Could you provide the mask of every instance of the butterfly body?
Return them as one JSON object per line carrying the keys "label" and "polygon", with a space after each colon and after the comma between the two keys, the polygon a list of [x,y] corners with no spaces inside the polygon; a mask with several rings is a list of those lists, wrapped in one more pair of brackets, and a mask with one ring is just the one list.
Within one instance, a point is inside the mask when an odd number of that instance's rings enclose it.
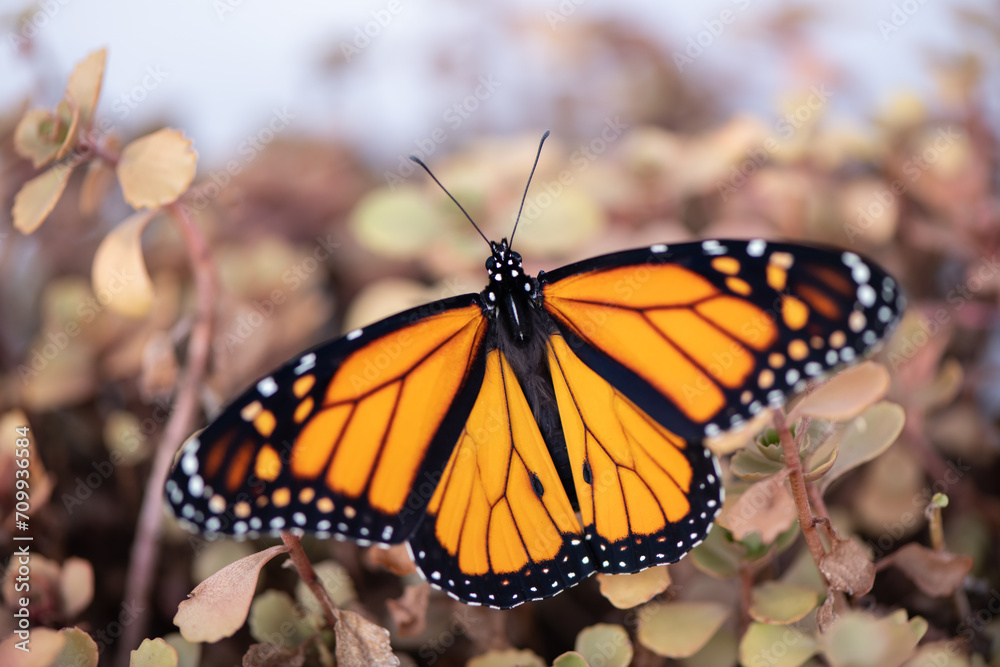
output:
{"label": "butterfly body", "polygon": [[428,581],[464,602],[506,608],[552,595],[595,572],[624,573],[678,560],[705,537],[722,503],[719,464],[702,442],[781,404],[805,384],[863,356],[888,334],[904,309],[896,281],[856,254],[762,241],[714,241],[642,248],[594,258],[531,277],[524,273],[520,257],[505,240],[491,245],[484,292],[449,298],[401,313],[301,355],[251,387],[184,447],[165,491],[177,515],[204,532],[251,535],[290,530],[384,544],[408,543],[419,570]]}

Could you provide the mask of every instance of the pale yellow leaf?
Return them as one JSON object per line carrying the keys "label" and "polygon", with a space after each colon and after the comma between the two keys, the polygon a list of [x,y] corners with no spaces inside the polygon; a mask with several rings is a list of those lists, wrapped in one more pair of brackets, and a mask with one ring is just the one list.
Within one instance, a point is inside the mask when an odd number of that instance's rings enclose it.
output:
{"label": "pale yellow leaf", "polygon": [[13,224],[21,233],[28,234],[34,232],[51,212],[64,191],[72,171],[72,167],[65,164],[57,164],[38,176],[25,183],[15,197],[13,209]]}
{"label": "pale yellow leaf", "polygon": [[105,237],[95,253],[92,270],[92,287],[99,300],[111,310],[121,315],[137,318],[145,316],[152,306],[154,298],[152,282],[145,265],[141,244],[141,235],[146,225],[157,214],[154,209],[135,213],[114,229]]}
{"label": "pale yellow leaf", "polygon": [[172,622],[178,626],[184,639],[191,642],[213,642],[232,635],[243,625],[247,618],[260,571],[267,562],[279,554],[287,552],[288,546],[276,545],[230,564],[201,583],[189,595],[189,599],[181,602]]}
{"label": "pale yellow leaf", "polygon": [[62,139],[62,142],[55,156],[56,160],[61,160],[67,156],[71,150],[77,146],[79,136],[80,124],[80,110],[76,103],[65,99],[59,103],[56,110],[61,122],[61,127],[65,129],[65,134]]}
{"label": "pale yellow leaf", "polygon": [[701,649],[719,629],[731,612],[726,605],[712,602],[670,602],[657,605],[650,605],[640,611],[637,633],[637,638],[640,643],[660,656],[675,658],[689,657]]}
{"label": "pale yellow leaf", "polygon": [[195,177],[197,154],[191,147],[191,141],[185,138],[180,130],[165,128],[129,143],[123,150],[117,168],[117,173],[126,201],[136,208],[150,208],[166,205],[176,200],[189,186]]}
{"label": "pale yellow leaf", "polygon": [[106,48],[91,53],[78,64],[69,78],[65,94],[79,107],[80,123],[82,127],[89,128],[101,89],[106,57]]}
{"label": "pale yellow leaf", "polygon": [[178,667],[178,654],[176,650],[160,637],[155,639],[144,639],[138,649],[131,651],[129,667]]}
{"label": "pale yellow leaf", "polygon": [[655,566],[633,574],[609,574],[599,573],[597,577],[600,593],[615,606],[621,609],[630,609],[649,600],[669,587],[671,580],[667,565]]}

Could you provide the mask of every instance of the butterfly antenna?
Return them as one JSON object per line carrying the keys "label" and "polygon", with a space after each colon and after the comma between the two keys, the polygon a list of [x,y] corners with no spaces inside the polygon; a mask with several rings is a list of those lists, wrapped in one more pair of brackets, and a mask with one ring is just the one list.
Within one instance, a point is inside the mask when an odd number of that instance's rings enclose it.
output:
{"label": "butterfly antenna", "polygon": [[410,154],[409,159],[422,167],[435,182],[455,204],[462,212],[476,230],[487,243],[490,244],[489,240],[464,208],[458,201],[441,183],[426,164],[419,158]]}
{"label": "butterfly antenna", "polygon": [[549,137],[550,131],[546,130],[541,139],[533,166],[523,195],[522,200],[510,239],[510,246],[513,246],[513,240],[523,209],[530,184],[536,169],[545,140]]}

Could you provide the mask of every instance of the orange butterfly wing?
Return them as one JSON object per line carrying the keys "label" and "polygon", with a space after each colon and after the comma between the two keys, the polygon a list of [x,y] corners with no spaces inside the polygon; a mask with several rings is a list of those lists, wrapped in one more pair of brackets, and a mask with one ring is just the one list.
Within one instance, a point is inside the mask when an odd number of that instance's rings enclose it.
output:
{"label": "orange butterfly wing", "polygon": [[581,528],[523,392],[506,358],[498,349],[488,352],[485,376],[478,398],[427,510],[427,516],[410,541],[414,560],[427,580],[457,598],[470,603],[506,608],[531,600],[549,596],[575,584],[595,570]]}
{"label": "orange butterfly wing", "polygon": [[227,407],[225,413],[185,444],[165,491],[178,516],[212,533],[253,534],[287,529],[347,537],[363,542],[400,543],[414,531],[468,414],[483,372],[483,354],[487,324],[476,294],[435,303],[394,316],[301,356],[262,380]]}

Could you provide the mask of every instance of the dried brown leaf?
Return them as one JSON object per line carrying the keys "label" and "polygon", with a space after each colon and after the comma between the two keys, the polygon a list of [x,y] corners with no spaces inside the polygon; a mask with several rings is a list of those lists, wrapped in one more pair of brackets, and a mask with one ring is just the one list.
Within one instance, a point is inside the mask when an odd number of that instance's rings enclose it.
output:
{"label": "dried brown leaf", "polygon": [[426,583],[405,586],[402,596],[397,599],[390,599],[385,602],[396,626],[398,634],[403,637],[415,637],[423,633],[426,627],[426,618],[430,589],[430,585]]}
{"label": "dried brown leaf", "polygon": [[742,540],[752,533],[759,533],[764,543],[771,543],[792,526],[797,517],[793,499],[784,484],[789,472],[785,469],[778,473],[751,485],[735,502],[724,504],[723,510],[717,519],[717,523],[731,531],[735,539]]}
{"label": "dried brown leaf", "polygon": [[374,569],[383,568],[398,576],[404,576],[417,573],[416,567],[405,544],[400,544],[387,547],[375,546],[365,550],[365,564]]}
{"label": "dried brown leaf", "polygon": [[336,657],[338,666],[345,667],[349,666],[394,667],[399,665],[399,659],[392,653],[388,631],[353,612],[345,610],[337,610],[337,623],[335,628],[336,642]]}
{"label": "dried brown leaf", "polygon": [[819,568],[834,589],[842,591],[854,596],[862,595],[868,592],[874,583],[875,571],[874,565],[865,550],[853,539],[838,539],[834,543],[830,551],[820,559]]}
{"label": "dried brown leaf", "polygon": [[181,602],[173,621],[180,629],[182,635],[188,642],[213,642],[233,634],[244,624],[248,614],[260,571],[267,562],[278,555],[289,551],[287,546],[277,545],[246,557],[223,568],[197,586],[189,595],[189,599]]}
{"label": "dried brown leaf", "polygon": [[950,595],[960,587],[974,565],[972,556],[961,555],[931,549],[912,542],[905,545],[879,562],[879,569],[890,564],[898,568],[926,594],[935,597],[944,597]]}
{"label": "dried brown leaf", "polygon": [[305,655],[302,647],[292,650],[275,644],[265,643],[258,643],[250,646],[243,658],[242,663],[243,667],[302,667],[305,663]]}

